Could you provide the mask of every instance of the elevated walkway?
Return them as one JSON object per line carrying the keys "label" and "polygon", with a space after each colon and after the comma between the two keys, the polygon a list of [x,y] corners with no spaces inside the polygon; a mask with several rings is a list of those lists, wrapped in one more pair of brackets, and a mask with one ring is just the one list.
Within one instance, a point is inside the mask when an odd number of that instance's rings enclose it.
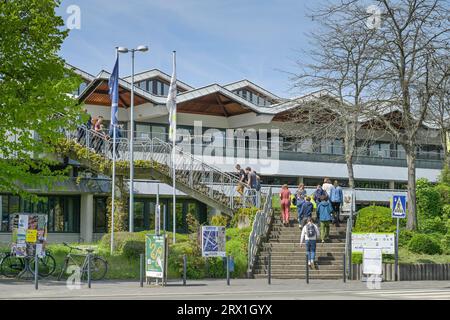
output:
{"label": "elevated walkway", "polygon": [[[236,177],[206,163],[199,158],[185,152],[181,148],[175,147],[175,168],[176,188],[187,195],[212,207],[227,215],[232,216],[236,210],[242,207],[253,205],[252,201],[237,196],[235,191],[238,181]],[[79,162],[81,166],[107,176],[112,176],[112,166],[113,140],[92,130],[88,130],[84,127],[80,127],[76,132],[66,132],[66,139],[58,144],[59,154]],[[160,140],[156,138],[141,138],[134,141],[134,151],[135,179],[154,179],[171,185],[173,173],[172,144]],[[129,177],[129,139],[121,138],[116,140],[116,176]]]}

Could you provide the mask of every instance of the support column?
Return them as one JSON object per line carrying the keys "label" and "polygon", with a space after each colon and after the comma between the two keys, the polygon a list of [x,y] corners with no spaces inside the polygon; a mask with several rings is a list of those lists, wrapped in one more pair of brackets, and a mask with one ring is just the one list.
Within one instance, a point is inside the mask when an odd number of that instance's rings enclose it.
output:
{"label": "support column", "polygon": [[395,190],[395,181],[389,181],[389,189],[393,190],[394,188]]}
{"label": "support column", "polygon": [[303,176],[299,176],[297,180],[297,185],[301,185],[299,184],[304,183],[304,177]]}
{"label": "support column", "polygon": [[94,207],[93,194],[81,194],[80,217],[80,236],[83,242],[92,242],[93,240]]}

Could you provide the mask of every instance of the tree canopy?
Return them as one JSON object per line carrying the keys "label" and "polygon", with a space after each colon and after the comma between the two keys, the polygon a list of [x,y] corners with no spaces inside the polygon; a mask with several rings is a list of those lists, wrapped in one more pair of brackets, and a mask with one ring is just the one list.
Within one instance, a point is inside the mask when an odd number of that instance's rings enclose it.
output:
{"label": "tree canopy", "polygon": [[57,54],[68,33],[62,18],[55,13],[55,9],[60,5],[60,1],[48,0],[1,0],[0,5],[0,126],[0,191],[29,195],[24,187],[43,183],[50,185],[61,178],[65,173],[49,155],[55,150],[50,141],[55,141],[62,136],[62,128],[69,128],[70,123],[74,124],[80,111],[77,101],[70,95],[80,84],[80,78],[66,68],[64,60]]}

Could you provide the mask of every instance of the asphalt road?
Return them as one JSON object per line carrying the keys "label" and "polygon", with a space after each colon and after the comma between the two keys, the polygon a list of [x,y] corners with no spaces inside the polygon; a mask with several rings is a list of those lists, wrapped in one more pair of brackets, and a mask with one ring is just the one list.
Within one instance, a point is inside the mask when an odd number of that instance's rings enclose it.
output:
{"label": "asphalt road", "polygon": [[0,279],[0,300],[32,299],[101,300],[121,299],[142,300],[270,300],[404,300],[450,300],[450,281],[382,282],[379,289],[369,289],[365,283],[358,281],[343,282],[331,280],[316,280],[306,284],[304,280],[272,280],[272,285],[268,285],[266,280],[232,279],[228,287],[225,280],[208,280],[188,281],[186,288],[180,281],[168,283],[166,287],[145,284],[142,289],[137,281],[113,281],[93,282],[90,290],[85,283],[78,289],[69,289],[64,282],[48,281],[39,283],[39,290],[35,290],[33,283],[29,281],[21,281],[5,279]]}

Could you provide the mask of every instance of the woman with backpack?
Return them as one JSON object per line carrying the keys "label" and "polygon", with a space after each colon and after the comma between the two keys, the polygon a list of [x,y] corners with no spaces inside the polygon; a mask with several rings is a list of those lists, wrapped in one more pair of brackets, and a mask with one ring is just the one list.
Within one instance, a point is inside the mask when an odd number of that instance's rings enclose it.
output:
{"label": "woman with backpack", "polygon": [[330,222],[331,224],[332,218],[331,214],[333,211],[333,209],[331,204],[326,195],[323,195],[320,202],[317,207],[317,214],[319,218],[320,216],[320,226],[322,237],[322,243],[329,240]]}
{"label": "woman with backpack", "polygon": [[287,184],[285,184],[284,186],[283,184],[280,194],[281,212],[282,218],[282,222],[284,226],[287,226],[289,223],[290,204],[291,200],[290,201],[291,194]]}
{"label": "woman with backpack", "polygon": [[318,227],[313,223],[313,220],[310,216],[307,220],[307,224],[303,227],[301,235],[300,244],[300,248],[305,240],[306,247],[306,252],[308,260],[308,264],[311,268],[315,267],[315,263],[316,243],[318,238],[320,234]]}

